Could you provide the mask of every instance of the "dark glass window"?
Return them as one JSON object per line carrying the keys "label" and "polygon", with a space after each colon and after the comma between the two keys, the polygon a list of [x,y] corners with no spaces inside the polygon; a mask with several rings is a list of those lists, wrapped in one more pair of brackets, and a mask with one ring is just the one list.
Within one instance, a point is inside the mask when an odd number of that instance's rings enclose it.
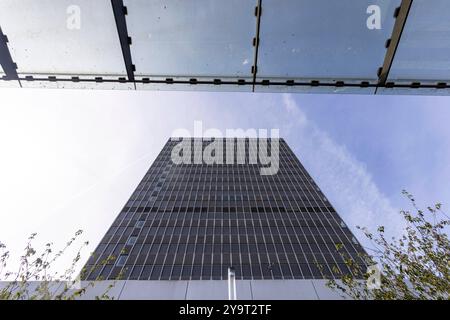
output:
{"label": "dark glass window", "polygon": [[117,259],[116,266],[124,266],[126,261],[128,257],[128,255],[119,255],[119,257]]}
{"label": "dark glass window", "polygon": [[129,238],[128,239],[126,243],[128,245],[134,245],[136,242],[137,238],[136,236],[132,236]]}

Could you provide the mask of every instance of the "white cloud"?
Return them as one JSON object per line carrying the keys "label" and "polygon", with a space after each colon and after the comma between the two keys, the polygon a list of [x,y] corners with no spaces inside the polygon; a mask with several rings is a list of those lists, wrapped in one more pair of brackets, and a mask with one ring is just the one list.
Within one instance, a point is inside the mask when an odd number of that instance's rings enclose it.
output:
{"label": "white cloud", "polygon": [[[289,128],[288,136],[292,141],[291,145],[296,145],[296,153],[304,165],[341,216],[354,232],[356,225],[368,227],[374,232],[378,225],[385,225],[388,233],[392,235],[398,235],[404,227],[397,208],[392,206],[387,196],[382,193],[373,180],[365,165],[353,156],[349,152],[344,146],[338,144],[315,124],[308,120],[304,113],[290,94],[283,94],[283,104],[286,111],[293,119],[297,119],[297,126]],[[360,232],[355,232],[360,240],[364,240]]]}

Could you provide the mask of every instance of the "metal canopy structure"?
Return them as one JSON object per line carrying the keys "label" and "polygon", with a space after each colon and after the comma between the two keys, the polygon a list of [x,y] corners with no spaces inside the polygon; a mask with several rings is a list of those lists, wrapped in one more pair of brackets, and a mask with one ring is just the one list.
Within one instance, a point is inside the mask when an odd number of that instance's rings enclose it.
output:
{"label": "metal canopy structure", "polygon": [[14,87],[155,90],[184,90],[278,92],[450,95],[450,0],[226,0],[38,0],[0,0],[0,87]]}

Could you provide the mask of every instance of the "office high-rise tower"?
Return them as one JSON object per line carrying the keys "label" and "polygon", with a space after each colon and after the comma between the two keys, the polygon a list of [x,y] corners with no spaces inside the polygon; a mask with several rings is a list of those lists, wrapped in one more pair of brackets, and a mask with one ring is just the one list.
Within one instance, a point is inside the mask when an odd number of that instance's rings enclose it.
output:
{"label": "office high-rise tower", "polygon": [[[336,249],[336,244],[342,244],[344,252],[360,264],[365,264],[358,254],[365,252],[356,239],[283,139],[269,140],[264,145],[262,139],[222,139],[206,140],[190,139],[170,139],[166,144],[96,249],[92,258],[88,261],[86,279],[93,280],[99,276],[103,279],[115,279],[120,273],[125,280],[159,280],[183,281],[226,280],[229,266],[235,269],[237,282],[249,280],[259,283],[276,284],[278,280],[292,280],[297,279],[312,280],[336,276],[336,268],[345,273],[349,272],[341,256]],[[103,266],[99,263],[111,255],[116,257]]]}

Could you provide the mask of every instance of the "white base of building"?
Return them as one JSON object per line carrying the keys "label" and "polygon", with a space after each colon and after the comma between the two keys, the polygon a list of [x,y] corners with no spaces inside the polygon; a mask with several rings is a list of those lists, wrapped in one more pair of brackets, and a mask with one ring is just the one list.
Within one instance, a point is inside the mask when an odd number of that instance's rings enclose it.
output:
{"label": "white base of building", "polygon": [[[167,281],[161,280],[155,281],[150,280],[146,281],[142,280],[123,280],[114,282],[115,281],[96,281],[93,287],[88,287],[81,299],[93,299],[103,294],[110,284],[115,284],[108,292],[108,296],[116,300],[228,300],[228,282],[225,280],[213,280]],[[331,289],[326,286],[326,280],[238,280],[236,283],[237,300],[333,300],[344,299],[340,293]],[[36,281],[29,284],[28,290],[29,294],[33,294],[33,290],[37,285]],[[87,286],[90,283],[82,280],[81,287]],[[0,289],[6,286],[8,282],[0,282]],[[56,286],[52,286],[52,290],[56,291],[60,290]],[[59,284],[60,287],[64,286]]]}

